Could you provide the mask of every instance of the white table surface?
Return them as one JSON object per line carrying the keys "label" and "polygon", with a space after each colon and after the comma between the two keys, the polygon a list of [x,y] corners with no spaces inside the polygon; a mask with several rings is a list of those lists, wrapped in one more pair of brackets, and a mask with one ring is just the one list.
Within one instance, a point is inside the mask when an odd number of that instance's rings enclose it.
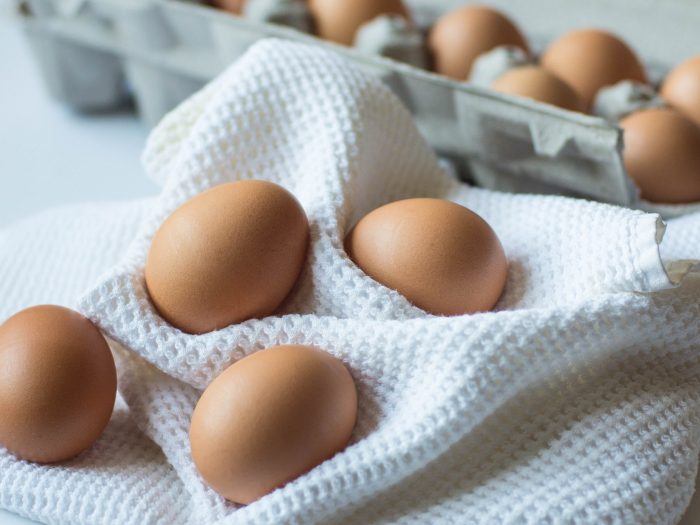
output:
{"label": "white table surface", "polygon": [[141,150],[148,131],[129,111],[120,114],[78,115],[49,99],[39,76],[38,71],[17,22],[9,17],[5,0],[0,0],[0,182],[0,227],[18,218],[51,206],[87,200],[114,200],[129,199],[155,193],[155,185],[143,175],[139,160]]}
{"label": "white table surface", "polygon": [[[50,99],[44,90],[35,64],[16,22],[10,19],[8,5],[0,2],[0,116],[0,228],[18,219],[48,207],[82,201],[130,199],[155,194],[157,188],[144,175],[140,166],[139,157],[148,130],[130,113],[92,115],[88,116],[73,113]],[[681,525],[700,525],[700,493],[697,493]],[[33,522],[0,510],[0,525],[27,525]]]}

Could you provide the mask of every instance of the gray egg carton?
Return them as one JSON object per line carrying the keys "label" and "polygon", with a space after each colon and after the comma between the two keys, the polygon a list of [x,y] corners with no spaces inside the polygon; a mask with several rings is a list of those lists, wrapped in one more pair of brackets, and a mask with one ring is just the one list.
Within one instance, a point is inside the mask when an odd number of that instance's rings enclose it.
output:
{"label": "gray egg carton", "polygon": [[622,131],[600,118],[574,113],[532,101],[495,93],[481,87],[454,81],[396,61],[328,43],[288,27],[255,22],[195,3],[172,0],[27,0],[23,23],[49,90],[58,99],[79,110],[102,110],[120,105],[132,95],[143,119],[153,125],[167,112],[214,77],[259,39],[273,37],[305,42],[335,50],[360,67],[382,79],[410,109],[420,130],[438,153],[453,160],[463,176],[483,186],[503,190],[573,195],[624,205],[636,204],[637,190],[626,175],[621,157]]}

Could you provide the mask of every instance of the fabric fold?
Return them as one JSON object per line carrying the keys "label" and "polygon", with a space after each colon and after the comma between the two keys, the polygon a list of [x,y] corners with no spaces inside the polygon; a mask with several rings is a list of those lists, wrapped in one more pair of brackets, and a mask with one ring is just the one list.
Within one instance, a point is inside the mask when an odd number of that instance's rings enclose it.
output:
{"label": "fabric fold", "polygon": [[[114,341],[123,404],[98,445],[73,465],[60,466],[63,486],[54,486],[39,503],[31,481],[53,479],[54,467],[29,466],[0,451],[0,506],[50,522],[150,524],[321,523],[551,523],[674,524],[692,495],[700,439],[700,275],[691,272],[679,280],[677,253],[692,254],[696,222],[669,222],[670,249],[664,247],[658,215],[560,197],[504,194],[470,187],[450,177],[417,131],[408,112],[384,86],[331,53],[307,46],[272,40],[259,43],[206,88],[168,115],[150,137],[143,159],[148,175],[163,185],[159,197],[137,206],[78,208],[19,225],[0,235],[0,270],[13,278],[0,283],[6,314],[39,299],[68,301],[84,289],[78,307]],[[300,477],[245,508],[226,502],[201,481],[191,460],[187,434],[192,409],[201,391],[231,363],[265,347],[283,343],[312,344],[338,357],[348,366],[358,386],[359,417],[349,448]],[[152,236],[169,213],[190,198],[218,183],[258,177],[282,184],[298,197],[310,219],[312,236],[306,267],[294,292],[276,314],[196,337],[168,325],[151,305],[142,274]],[[385,203],[417,195],[451,199],[480,213],[498,233],[510,262],[505,293],[493,312],[448,318],[430,316],[362,272],[343,252],[344,233],[364,214]],[[76,270],[80,273],[57,293],[30,287]],[[72,498],[93,486],[96,493],[88,513],[78,509]],[[131,482],[118,499],[107,495]]]}

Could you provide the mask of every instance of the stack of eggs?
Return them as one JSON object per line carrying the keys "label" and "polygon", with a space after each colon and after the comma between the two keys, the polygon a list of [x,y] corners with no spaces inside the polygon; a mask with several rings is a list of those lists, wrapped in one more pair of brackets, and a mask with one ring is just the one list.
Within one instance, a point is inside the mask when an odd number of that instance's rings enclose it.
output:
{"label": "stack of eggs", "polygon": [[[319,348],[288,345],[263,349],[236,362],[217,377],[203,393],[192,414],[190,432],[191,455],[204,481],[230,501],[247,505],[301,475],[346,448],[356,423],[358,398],[352,375],[341,361]],[[222,184],[194,197],[173,212],[155,233],[144,269],[145,282],[153,306],[164,320],[185,333],[201,334],[257,318],[273,315],[292,292],[304,268],[310,241],[309,223],[303,207],[289,191],[268,181],[248,180]],[[82,452],[97,440],[111,417],[117,386],[115,364],[106,341],[94,324],[77,313],[58,306],[37,306],[18,313],[0,326],[0,444],[22,459],[44,463],[64,461]],[[438,199],[409,199],[384,205],[361,219],[345,238],[348,257],[376,281],[403,294],[407,299],[433,315],[465,315],[493,309],[504,289],[508,263],[496,234],[482,218],[458,204]]]}

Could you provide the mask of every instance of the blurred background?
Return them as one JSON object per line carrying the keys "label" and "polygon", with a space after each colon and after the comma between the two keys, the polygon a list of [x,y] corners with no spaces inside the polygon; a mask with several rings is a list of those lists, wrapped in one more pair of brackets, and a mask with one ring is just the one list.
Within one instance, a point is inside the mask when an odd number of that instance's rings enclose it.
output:
{"label": "blurred background", "polygon": [[46,93],[37,68],[12,9],[13,3],[8,0],[0,0],[0,117],[2,124],[0,131],[0,178],[2,185],[0,192],[0,227],[34,212],[58,205],[89,200],[123,200],[154,194],[157,188],[143,175],[139,159],[141,150],[148,132],[146,125],[136,118],[131,108],[103,114],[81,115],[51,100]]}

